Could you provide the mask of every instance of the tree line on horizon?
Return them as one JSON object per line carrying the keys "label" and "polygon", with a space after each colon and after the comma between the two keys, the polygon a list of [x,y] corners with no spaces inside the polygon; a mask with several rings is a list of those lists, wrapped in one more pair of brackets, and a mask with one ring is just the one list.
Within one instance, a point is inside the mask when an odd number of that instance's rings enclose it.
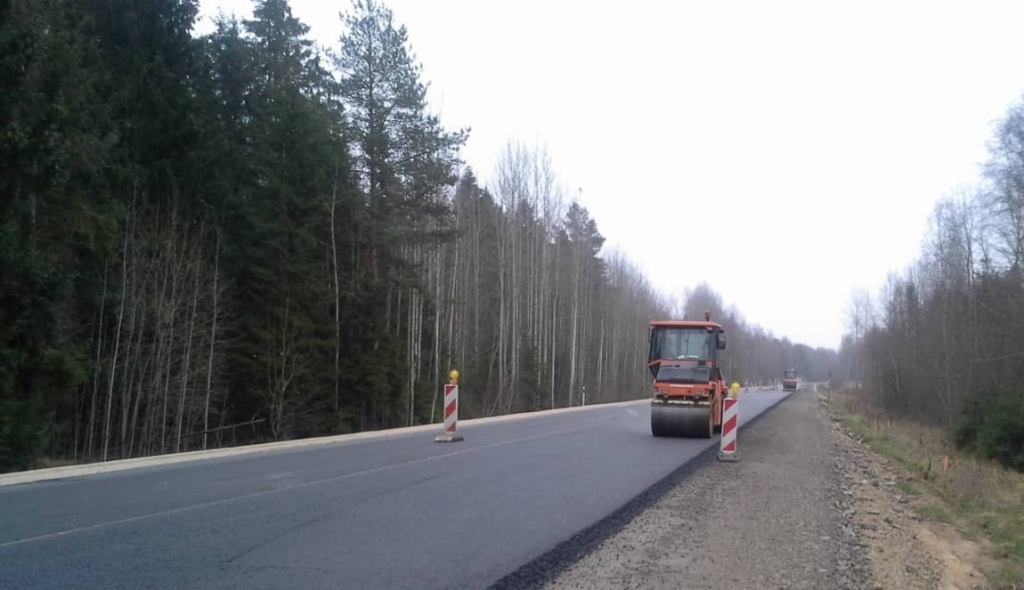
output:
{"label": "tree line on horizon", "polygon": [[995,128],[982,176],[975,185],[961,188],[936,203],[920,257],[904,272],[891,274],[879,294],[857,291],[849,304],[849,330],[840,348],[840,365],[844,374],[863,381],[879,406],[887,412],[946,428],[955,444],[1024,472],[1024,329],[1024,100],[1011,106]]}
{"label": "tree line on horizon", "polygon": [[249,20],[223,16],[209,35],[194,36],[197,0],[86,2],[75,0],[6,3],[0,11],[0,295],[0,472],[64,462],[95,461],[425,423],[440,419],[439,391],[451,367],[461,371],[462,418],[577,405],[642,397],[650,387],[645,366],[648,320],[712,310],[730,332],[728,378],[769,381],[793,364],[808,378],[824,378],[836,352],[798,345],[750,325],[705,284],[690,293],[678,311],[621,252],[610,251],[587,209],[565,198],[547,152],[511,142],[499,158],[489,187],[458,159],[468,131],[447,129],[428,109],[425,84],[403,26],[378,2],[357,1],[342,16],[346,31],[335,49],[317,48],[285,0],[260,0]]}

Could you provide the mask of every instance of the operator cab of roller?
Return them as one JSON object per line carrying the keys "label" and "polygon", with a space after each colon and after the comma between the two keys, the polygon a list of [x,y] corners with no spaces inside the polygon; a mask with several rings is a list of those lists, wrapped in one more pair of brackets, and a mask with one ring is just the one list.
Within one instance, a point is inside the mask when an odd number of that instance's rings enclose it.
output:
{"label": "operator cab of roller", "polygon": [[705,321],[652,321],[650,325],[648,365],[655,382],[706,384],[720,377],[718,369],[718,351],[726,349],[726,335],[721,325],[710,321],[710,314],[705,314]]}

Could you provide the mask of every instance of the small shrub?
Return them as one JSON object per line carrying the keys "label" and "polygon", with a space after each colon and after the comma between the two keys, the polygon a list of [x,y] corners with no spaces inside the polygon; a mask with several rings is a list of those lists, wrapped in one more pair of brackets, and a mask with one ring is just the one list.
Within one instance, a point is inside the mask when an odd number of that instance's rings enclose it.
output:
{"label": "small shrub", "polygon": [[953,430],[952,437],[958,448],[976,453],[985,458],[993,460],[1008,468],[1024,472],[1024,394],[1005,394],[996,396],[984,396],[974,399],[982,399],[986,401],[973,407]]}
{"label": "small shrub", "polygon": [[955,445],[958,449],[970,451],[974,450],[977,439],[978,431],[975,417],[966,418],[952,429],[952,438]]}

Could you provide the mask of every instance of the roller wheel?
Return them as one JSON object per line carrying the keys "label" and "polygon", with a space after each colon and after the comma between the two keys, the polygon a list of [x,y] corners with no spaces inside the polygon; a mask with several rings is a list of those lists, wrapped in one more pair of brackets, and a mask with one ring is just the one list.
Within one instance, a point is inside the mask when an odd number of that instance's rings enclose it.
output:
{"label": "roller wheel", "polygon": [[659,405],[651,405],[651,429],[653,437],[663,437],[670,436],[664,415],[666,408]]}
{"label": "roller wheel", "polygon": [[710,438],[714,431],[711,407],[696,407],[651,405],[651,427],[653,436],[658,437],[664,436],[694,438]]}

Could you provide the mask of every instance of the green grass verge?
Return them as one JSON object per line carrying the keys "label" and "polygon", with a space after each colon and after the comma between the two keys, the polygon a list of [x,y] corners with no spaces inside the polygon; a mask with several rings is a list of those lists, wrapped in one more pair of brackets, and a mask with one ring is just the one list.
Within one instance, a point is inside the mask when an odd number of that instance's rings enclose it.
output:
{"label": "green grass verge", "polygon": [[[924,518],[954,525],[969,536],[986,538],[991,544],[987,553],[998,562],[998,571],[993,573],[1005,584],[1019,584],[1024,581],[1024,475],[1004,469],[993,463],[958,455],[953,458],[954,467],[947,472],[942,472],[942,457],[945,449],[923,449],[912,441],[914,434],[908,434],[902,439],[895,433],[912,431],[900,428],[883,430],[875,428],[863,415],[850,411],[841,396],[834,396],[830,414],[846,429],[860,439],[873,451],[894,461],[917,478],[918,485],[925,485],[939,501],[918,506],[916,510]],[[919,491],[913,483],[901,481],[896,483],[906,495],[918,495]]]}
{"label": "green grass verge", "polygon": [[917,510],[920,515],[931,520],[942,522],[948,524],[954,524],[953,518],[947,510],[940,505],[930,504],[917,506]]}
{"label": "green grass verge", "polygon": [[920,491],[913,483],[903,480],[897,481],[897,487],[904,495],[911,496],[920,496]]}

